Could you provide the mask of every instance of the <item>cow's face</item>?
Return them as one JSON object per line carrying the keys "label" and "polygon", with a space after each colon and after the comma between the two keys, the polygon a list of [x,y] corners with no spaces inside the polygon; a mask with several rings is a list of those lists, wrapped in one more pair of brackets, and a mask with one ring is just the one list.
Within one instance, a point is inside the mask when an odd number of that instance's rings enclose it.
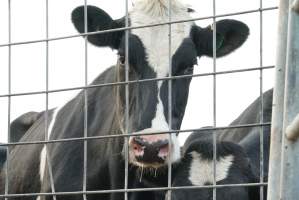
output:
{"label": "cow's face", "polygon": [[[193,67],[197,61],[197,57],[213,55],[213,32],[211,27],[203,28],[197,26],[192,22],[171,24],[171,49],[169,49],[169,25],[151,27],[139,29],[133,29],[129,31],[129,54],[130,80],[137,79],[143,79],[164,78],[168,76],[189,75],[193,74]],[[172,92],[171,98],[168,98],[169,88],[167,80],[144,82],[130,87],[130,124],[129,131],[132,133],[143,133],[160,132],[179,129],[184,115],[191,78],[173,80],[171,84]],[[131,137],[129,141],[129,154],[130,162],[138,166],[157,168],[166,164],[170,157],[171,162],[177,161],[180,157],[180,148],[178,143],[176,134],[159,134],[159,135]],[[219,57],[228,54],[243,44],[247,38],[249,31],[247,26],[239,21],[231,20],[222,20],[217,23],[217,56]],[[129,16],[130,26],[140,26],[157,23],[164,23],[168,21],[168,0],[137,0]],[[118,50],[119,60],[121,64],[125,63],[126,42],[125,31],[118,31],[92,35],[88,36],[88,41],[93,44],[100,47],[108,46],[114,49]],[[87,14],[88,32],[124,27],[125,18],[114,20],[104,11],[99,8],[92,6],[87,6]],[[189,9],[175,0],[172,0],[172,20],[190,19],[189,13]],[[75,9],[72,14],[72,19],[75,26],[80,33],[84,33],[84,7],[82,6]],[[169,108],[169,99],[171,100],[172,110],[171,120],[169,120],[168,112]]]}

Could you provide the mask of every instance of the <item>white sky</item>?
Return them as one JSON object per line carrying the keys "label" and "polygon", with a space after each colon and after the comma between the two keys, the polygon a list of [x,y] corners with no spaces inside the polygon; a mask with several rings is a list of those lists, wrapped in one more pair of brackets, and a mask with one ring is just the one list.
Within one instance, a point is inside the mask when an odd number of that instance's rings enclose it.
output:
{"label": "white sky", "polygon": [[[241,113],[259,94],[259,71],[224,75],[217,76],[217,126],[227,125]],[[71,39],[49,42],[49,90],[80,86],[84,86],[84,41],[81,37]],[[46,50],[45,43],[12,46],[12,93],[28,92],[45,90],[45,84]],[[31,40],[44,39],[46,31],[45,16],[45,1],[39,0],[13,0],[11,5],[12,11],[12,42],[17,42]],[[190,94],[182,129],[197,128],[213,125],[213,77],[207,77],[193,78],[190,90]],[[247,42],[239,50],[228,56],[217,60],[217,71],[260,67],[259,45],[260,41],[259,36],[260,29],[259,20],[259,13],[227,17],[244,21],[250,28],[251,33]],[[60,0],[49,0],[49,38],[55,37],[76,34],[70,19],[71,11],[76,7],[83,4],[83,0],[64,1]],[[277,24],[277,10],[263,12],[263,66],[275,65],[275,55]],[[89,44],[88,49],[88,57],[89,83],[104,70],[116,62],[116,52],[106,48],[99,49]],[[45,109],[45,95],[12,97],[11,108],[11,120],[28,111],[41,111]],[[221,14],[258,9],[260,4],[259,0],[217,0],[216,14]],[[89,0],[88,4],[98,6],[105,10],[114,18],[119,18],[125,15],[125,5],[124,0]],[[8,47],[0,47],[0,94],[7,94],[8,88]],[[6,44],[8,40],[8,2],[3,0],[0,3],[0,44]],[[184,0],[196,10],[192,17],[212,16],[212,0]],[[7,98],[0,98],[0,142],[5,142],[7,138],[8,110]],[[49,107],[55,107],[65,102],[79,91],[72,91],[68,92],[49,94]],[[212,72],[213,59],[202,57],[194,73],[203,73]],[[273,86],[274,70],[264,70],[264,91]],[[263,7],[277,6],[277,0],[263,0]],[[201,26],[206,26],[212,23],[212,20],[203,20],[196,23]],[[182,142],[186,135],[181,134]]]}

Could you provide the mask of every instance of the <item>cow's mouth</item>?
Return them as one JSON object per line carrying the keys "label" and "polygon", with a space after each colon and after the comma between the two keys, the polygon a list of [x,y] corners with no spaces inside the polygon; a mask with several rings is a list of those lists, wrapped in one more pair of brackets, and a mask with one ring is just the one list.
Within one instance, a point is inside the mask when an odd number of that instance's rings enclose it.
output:
{"label": "cow's mouth", "polygon": [[[130,138],[129,145],[129,161],[130,163],[139,167],[150,168],[158,168],[167,165],[169,159],[170,151],[170,146],[169,141],[166,137],[161,140],[153,141],[152,142],[148,136],[142,137],[136,136],[138,137],[134,137]],[[153,137],[157,137],[159,136],[155,136]]]}

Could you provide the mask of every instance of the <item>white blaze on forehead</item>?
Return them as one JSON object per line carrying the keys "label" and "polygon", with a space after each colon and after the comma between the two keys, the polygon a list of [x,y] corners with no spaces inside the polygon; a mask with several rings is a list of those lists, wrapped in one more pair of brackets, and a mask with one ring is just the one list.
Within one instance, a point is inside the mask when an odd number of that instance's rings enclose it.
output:
{"label": "white blaze on forehead", "polygon": [[[157,74],[158,77],[165,77],[169,72],[169,25],[164,25],[162,26],[158,26],[139,29],[133,29],[131,34],[137,35],[143,43],[147,57],[147,60],[149,64]],[[141,26],[145,25],[169,22],[168,11],[168,0],[137,0],[130,14],[131,26]],[[173,56],[176,51],[182,43],[184,39],[189,37],[191,29],[193,22],[187,22],[183,23],[171,24],[171,56]],[[173,21],[179,20],[183,20],[192,19],[187,11],[187,7],[180,3],[176,0],[172,0],[171,19]]]}
{"label": "white blaze on forehead", "polygon": [[[162,77],[166,77],[169,73],[169,25],[161,25],[163,26],[158,26],[132,30],[132,34],[137,35],[142,42],[145,49],[146,57],[150,67],[156,72],[158,78]],[[169,22],[168,9],[169,11],[168,0],[135,0],[133,9],[130,13],[131,26],[140,26],[161,23]],[[171,57],[173,56],[186,37],[190,37],[191,28],[193,23],[191,22],[184,23],[171,24]],[[160,90],[162,82],[158,82],[158,102],[154,119],[153,118],[151,128],[157,130],[168,130],[169,126],[165,119],[163,103],[160,97]],[[191,18],[187,11],[187,7],[176,0],[171,0],[171,20],[173,21],[187,19]]]}
{"label": "white blaze on forehead", "polygon": [[[193,185],[202,186],[207,183],[213,183],[213,177],[214,179],[213,172],[213,160],[202,159],[201,155],[197,152],[191,152],[192,160],[189,173],[189,179],[190,181]],[[226,178],[228,174],[230,168],[232,164],[234,159],[233,155],[227,155],[229,156],[222,157],[218,160],[216,162],[216,181],[220,181]]]}

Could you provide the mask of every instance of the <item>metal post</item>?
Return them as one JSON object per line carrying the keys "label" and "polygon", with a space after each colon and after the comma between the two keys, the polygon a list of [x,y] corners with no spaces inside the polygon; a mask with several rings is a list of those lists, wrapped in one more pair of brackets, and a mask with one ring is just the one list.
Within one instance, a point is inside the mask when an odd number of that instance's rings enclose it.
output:
{"label": "metal post", "polygon": [[[50,139],[49,136],[50,133],[48,132],[49,118],[49,92],[48,94],[49,88],[49,41],[46,40],[45,44],[46,50],[46,72],[45,76],[46,82],[46,96],[45,101],[46,105],[45,122],[45,132],[44,141],[48,141]],[[52,200],[56,200],[54,179],[53,176],[51,160],[49,148],[50,145],[49,144],[45,144],[44,146],[46,153],[46,165],[48,170],[48,174],[50,182],[51,191],[53,194],[52,198],[54,199]],[[47,0],[45,2],[46,13],[45,11],[46,17],[46,24],[45,22],[46,30],[46,39],[50,38],[49,37],[49,1]],[[43,188],[41,187],[40,191],[42,191]]]}
{"label": "metal post", "polygon": [[[10,141],[10,132],[11,114],[11,76],[12,78],[11,69],[11,60],[12,62],[11,55],[11,46],[12,45],[8,45],[8,96],[8,102],[7,106],[8,112],[8,120],[7,122],[8,130],[7,134],[8,138],[8,144]],[[9,153],[10,149],[9,146],[7,146],[6,151],[6,160],[5,175],[5,195],[9,194],[9,170],[10,166],[9,161]],[[8,43],[10,44],[11,42],[11,2],[12,1],[8,0]],[[7,198],[5,198],[5,200],[9,199]]]}
{"label": "metal post", "polygon": [[[283,127],[284,133],[288,125],[292,124],[291,123],[299,113],[299,57],[299,15],[294,11],[289,8],[289,12],[288,31],[286,65],[285,95],[284,122]],[[299,141],[294,141],[288,140],[284,134],[283,135],[282,161],[281,172],[280,199],[289,200],[293,200],[298,199],[299,193],[299,183],[298,179],[299,175],[298,164],[299,166]],[[290,5],[294,1],[290,0]]]}
{"label": "metal post", "polygon": [[[259,22],[260,26],[260,31],[259,35],[260,39],[259,43],[260,49],[259,58],[260,56],[260,69],[261,67],[260,74],[260,114],[260,123],[263,123],[264,119],[263,118],[263,106],[264,108],[263,101],[263,68],[262,70],[263,62],[263,14],[262,10],[263,6],[263,0],[260,0],[260,10],[261,10],[259,14],[260,16]],[[264,140],[263,133],[264,127],[260,127],[259,129],[260,135],[260,165],[259,174],[260,178],[259,179],[260,183],[263,183],[264,181]],[[264,200],[264,186],[261,185],[260,188],[260,200]]]}
{"label": "metal post", "polygon": [[271,131],[270,154],[269,161],[269,170],[268,189],[267,200],[279,200],[279,189],[281,165],[281,155],[282,135],[283,120],[284,106],[284,99],[285,77],[286,54],[287,42],[287,29],[288,15],[289,1],[281,0],[279,6],[279,13],[278,20],[279,18],[278,29],[278,36],[276,58],[276,66],[275,71],[276,75],[273,96],[272,122]]}
{"label": "metal post", "polygon": [[[83,189],[82,187],[83,192],[86,192],[87,188],[87,173],[88,165],[87,161],[88,157],[88,144],[86,140],[84,140],[83,149],[84,153],[83,158]],[[82,137],[87,138],[88,136],[88,89],[84,89],[84,136]],[[88,46],[87,35],[84,39],[84,57],[85,61],[84,62],[85,70],[84,85],[87,86],[88,84]],[[87,33],[88,31],[88,15],[87,4],[87,0],[84,0],[84,33]],[[87,195],[85,194],[84,193],[83,198],[85,200],[87,200]]]}
{"label": "metal post", "polygon": [[[128,189],[129,185],[128,181],[129,177],[129,139],[128,137],[124,137],[124,142],[125,162],[125,180],[124,189],[126,190]],[[129,47],[130,49],[129,42],[129,30],[126,30],[125,33],[125,82],[127,82],[130,80],[129,77],[130,66],[129,65],[130,62],[129,57]],[[130,95],[129,84],[126,84],[125,87],[125,133],[130,135],[129,130],[129,116],[130,108],[129,97]],[[125,9],[126,13],[125,20],[125,26],[127,29],[130,25],[129,20],[129,5],[128,0],[125,0]],[[124,200],[128,200],[128,192],[126,191],[124,194]]]}
{"label": "metal post", "polygon": [[[168,115],[169,131],[173,130],[172,129],[172,79],[168,80]],[[168,26],[168,44],[169,52],[168,50],[169,69],[169,76],[167,77],[172,77],[172,32],[172,28],[171,23]],[[168,184],[167,182],[168,188],[171,188],[172,176],[172,162],[171,164],[172,156],[172,145],[169,145],[169,151],[170,153],[168,159]],[[170,23],[172,20],[172,0],[168,0],[168,20]],[[168,190],[167,193],[167,200],[171,200],[172,192],[172,190]],[[169,141],[172,141],[171,133],[169,133]]]}
{"label": "metal post", "polygon": [[[216,177],[217,173],[217,168],[216,164],[217,160],[217,143],[216,145],[217,140],[217,136],[215,131],[211,134],[213,134],[213,200],[216,200],[217,198],[217,191],[216,187],[217,183]],[[217,63],[216,58],[217,54],[216,47],[217,36],[216,13],[216,0],[213,0],[213,46],[213,72],[216,73],[217,70],[216,69]],[[216,127],[217,123],[217,75],[215,74],[213,76],[213,127]]]}

